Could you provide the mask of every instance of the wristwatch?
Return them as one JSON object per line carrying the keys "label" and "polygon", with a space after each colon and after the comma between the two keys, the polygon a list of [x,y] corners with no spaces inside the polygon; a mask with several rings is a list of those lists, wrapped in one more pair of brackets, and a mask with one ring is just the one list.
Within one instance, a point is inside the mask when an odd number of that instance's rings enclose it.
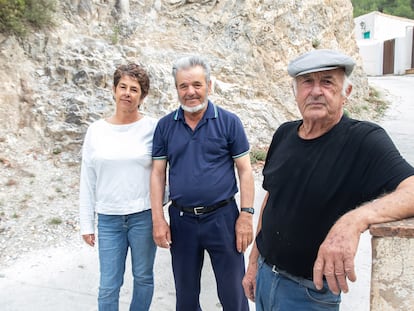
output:
{"label": "wristwatch", "polygon": [[254,208],[250,207],[242,207],[241,210],[241,212],[246,212],[252,214],[254,214]]}

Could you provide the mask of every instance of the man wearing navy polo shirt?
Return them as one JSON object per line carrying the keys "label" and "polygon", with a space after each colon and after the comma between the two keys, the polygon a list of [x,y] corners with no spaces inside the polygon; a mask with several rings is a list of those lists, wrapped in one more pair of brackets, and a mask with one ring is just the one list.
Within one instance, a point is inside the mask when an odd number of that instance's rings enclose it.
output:
{"label": "man wearing navy polo shirt", "polygon": [[[180,107],[160,120],[155,131],[152,150],[153,164],[151,179],[151,197],[154,241],[159,247],[170,248],[176,291],[176,311],[201,311],[199,299],[200,291],[200,282],[205,250],[209,253],[216,279],[218,295],[224,311],[244,311],[250,309],[241,284],[245,270],[243,253],[253,240],[253,219],[254,181],[250,161],[248,141],[240,119],[234,114],[214,105],[208,98],[211,90],[210,69],[209,64],[200,56],[190,56],[179,59],[173,66],[173,71]],[[171,203],[169,210],[170,226],[164,216],[162,203],[166,179],[167,164],[169,171],[168,179]],[[240,188],[240,213],[234,198],[238,190],[234,167],[236,167]]]}

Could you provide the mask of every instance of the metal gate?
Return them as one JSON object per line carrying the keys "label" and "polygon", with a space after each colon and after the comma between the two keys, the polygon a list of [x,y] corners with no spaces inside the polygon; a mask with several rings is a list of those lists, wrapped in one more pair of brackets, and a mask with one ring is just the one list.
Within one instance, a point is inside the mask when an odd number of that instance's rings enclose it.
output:
{"label": "metal gate", "polygon": [[384,41],[383,56],[383,74],[393,74],[394,72],[394,58],[395,54],[394,53],[395,43],[395,39],[391,39],[391,40]]}

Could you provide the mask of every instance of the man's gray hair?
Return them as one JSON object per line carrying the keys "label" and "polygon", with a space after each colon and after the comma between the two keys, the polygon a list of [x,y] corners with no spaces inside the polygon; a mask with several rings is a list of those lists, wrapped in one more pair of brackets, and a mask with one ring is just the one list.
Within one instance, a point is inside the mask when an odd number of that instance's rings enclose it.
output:
{"label": "man's gray hair", "polygon": [[172,72],[174,79],[175,84],[177,87],[177,72],[184,69],[188,69],[193,67],[200,66],[204,69],[205,79],[207,85],[210,81],[210,75],[211,71],[210,66],[207,61],[207,60],[200,56],[196,55],[192,55],[190,56],[186,56],[179,59],[174,63],[173,67]]}

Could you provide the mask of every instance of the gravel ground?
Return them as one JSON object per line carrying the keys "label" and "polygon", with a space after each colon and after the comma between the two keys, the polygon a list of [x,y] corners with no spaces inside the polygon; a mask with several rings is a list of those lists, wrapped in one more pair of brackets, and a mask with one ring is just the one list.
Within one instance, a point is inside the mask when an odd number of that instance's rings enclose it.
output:
{"label": "gravel ground", "polygon": [[60,165],[49,159],[44,159],[38,154],[30,153],[18,160],[4,157],[0,157],[1,173],[0,180],[0,267],[8,266],[27,253],[51,246],[65,246],[78,240],[78,168]]}

